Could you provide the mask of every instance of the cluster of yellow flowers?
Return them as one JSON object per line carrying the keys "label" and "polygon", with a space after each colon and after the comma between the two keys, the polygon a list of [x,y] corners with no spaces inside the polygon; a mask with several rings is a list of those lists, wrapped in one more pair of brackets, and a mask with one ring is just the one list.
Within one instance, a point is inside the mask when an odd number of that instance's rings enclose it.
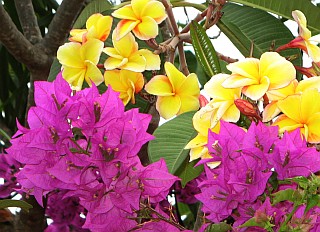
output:
{"label": "cluster of yellow flowers", "polygon": [[[208,138],[208,129],[214,132],[218,133],[220,129],[219,123],[220,119],[230,122],[237,122],[240,117],[240,112],[235,104],[235,100],[240,99],[242,95],[259,105],[259,102],[263,102],[265,106],[263,110],[262,121],[279,127],[281,132],[294,130],[300,128],[301,134],[309,143],[320,143],[320,76],[313,76],[307,79],[298,82],[296,78],[296,70],[292,63],[288,61],[276,52],[267,52],[262,55],[260,59],[250,58],[230,64],[226,67],[232,74],[220,74],[213,76],[209,82],[204,86],[204,90],[212,100],[204,107],[199,110],[193,117],[193,124],[198,133],[196,137],[187,144],[186,149],[191,149],[190,156],[190,161],[200,158],[204,159],[211,157],[206,146]],[[320,42],[319,36],[311,37],[311,33],[307,28],[305,15],[301,12],[297,10],[292,14],[299,26],[299,36],[287,44],[277,49],[277,51],[288,48],[299,48],[306,52],[316,64],[320,61],[320,48],[314,44]],[[214,163],[208,166],[215,167],[219,163]]]}

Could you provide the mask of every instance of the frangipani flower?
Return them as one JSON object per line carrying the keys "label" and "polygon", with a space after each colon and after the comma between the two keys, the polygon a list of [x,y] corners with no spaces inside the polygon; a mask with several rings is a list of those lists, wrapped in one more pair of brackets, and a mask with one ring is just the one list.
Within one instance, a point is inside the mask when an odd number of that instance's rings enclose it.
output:
{"label": "frangipani flower", "polygon": [[110,33],[112,25],[113,19],[111,16],[104,16],[100,13],[96,13],[96,14],[91,15],[88,19],[86,23],[86,29],[73,29],[69,32],[72,37],[68,40],[75,42],[86,42],[88,39],[93,38],[100,40],[103,42],[107,39]]}
{"label": "frangipani flower", "polygon": [[199,107],[199,102],[198,98],[200,94],[200,92],[197,75],[193,73],[187,76],[187,77],[176,68],[172,63],[166,62],[164,66],[167,76],[161,75],[154,76],[150,81],[146,84],[145,89],[148,93],[158,96],[156,107],[161,117],[168,119],[176,115],[178,115],[188,111],[197,110]]}
{"label": "frangipani flower", "polygon": [[273,125],[280,127],[279,132],[289,131],[293,131],[297,128],[300,128],[300,133],[305,137],[308,142],[313,143],[320,143],[320,94],[317,89],[309,89],[302,92],[302,94],[297,94],[289,96],[283,100],[279,101],[277,104],[279,108],[284,114],[279,116]]}
{"label": "frangipani flower", "polygon": [[155,55],[150,50],[144,49],[138,50],[138,44],[135,40],[134,36],[130,32],[120,40],[116,40],[115,37],[116,36],[115,31],[113,31],[112,38],[113,43],[114,47],[107,47],[103,49],[103,52],[110,56],[110,57],[105,60],[104,66],[106,70],[120,69],[124,69],[136,72],[142,72],[146,70],[160,70],[160,59],[159,55]]}
{"label": "frangipani flower", "polygon": [[123,7],[113,12],[112,15],[113,16],[121,19],[116,28],[116,32],[117,34],[116,39],[118,40],[125,36],[131,31],[135,34],[136,37],[142,40],[146,40],[154,38],[158,35],[158,26],[167,16],[165,10],[165,8],[161,2],[153,0],[132,0],[130,4]]}
{"label": "frangipani flower", "polygon": [[126,70],[112,70],[110,71],[105,71],[104,76],[106,86],[111,85],[112,89],[115,91],[120,93],[120,97],[124,104],[125,106],[131,100],[132,103],[135,104],[135,98],[134,94],[140,92],[144,85],[144,79],[142,73],[139,73]]}
{"label": "frangipani flower", "polygon": [[62,74],[64,78],[68,83],[72,85],[73,89],[80,90],[85,79],[89,86],[91,86],[91,82],[94,82],[96,86],[100,84],[104,81],[101,71],[97,67],[98,62],[104,45],[100,40],[95,39],[91,39],[83,44],[78,43],[74,42],[70,42],[63,45],[58,49],[57,54],[57,58],[62,65]]}
{"label": "frangipani flower", "polygon": [[237,122],[240,116],[240,112],[234,103],[235,100],[240,98],[241,94],[241,88],[226,88],[222,87],[222,83],[230,76],[227,74],[217,74],[210,79],[204,86],[204,90],[212,100],[209,103],[213,109],[216,109],[211,117],[211,127],[214,127],[219,120],[222,119],[229,122]]}
{"label": "frangipani flower", "polygon": [[292,12],[292,15],[294,19],[298,24],[299,28],[299,36],[287,44],[284,45],[278,48],[277,51],[280,51],[287,48],[299,48],[303,50],[310,56],[313,61],[317,63],[320,62],[320,49],[317,45],[320,41],[320,35],[318,35],[311,37],[311,32],[307,27],[307,20],[305,16],[301,11],[297,10],[296,10]]}
{"label": "frangipani flower", "polygon": [[278,101],[280,101],[291,95],[297,94],[301,94],[304,90],[311,89],[315,88],[319,90],[320,90],[320,76],[316,76],[303,80],[299,82],[295,79],[287,86],[283,88],[275,90],[268,91],[267,94],[268,98],[271,102],[264,108],[263,115],[263,122],[267,122],[271,120],[278,115],[281,111],[278,107],[277,105]]}
{"label": "frangipani flower", "polygon": [[243,61],[239,61],[234,63],[229,64],[227,67],[232,73],[221,85],[225,88],[237,88],[242,87],[242,93],[253,100],[258,100],[268,91],[285,87],[285,86],[289,85],[292,80],[295,79],[296,73],[295,69],[291,62],[287,61],[284,57],[281,57],[278,53],[274,52],[267,52],[261,55],[260,60],[253,58],[247,58]]}

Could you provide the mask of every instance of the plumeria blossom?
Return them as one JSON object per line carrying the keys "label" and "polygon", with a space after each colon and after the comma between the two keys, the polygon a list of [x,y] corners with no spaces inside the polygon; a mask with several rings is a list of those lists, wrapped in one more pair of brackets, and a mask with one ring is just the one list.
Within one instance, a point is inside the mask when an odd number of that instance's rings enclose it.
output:
{"label": "plumeria blossom", "polygon": [[168,119],[176,115],[178,115],[188,111],[197,110],[199,107],[199,99],[200,92],[197,75],[193,73],[188,75],[187,77],[181,72],[170,62],[166,62],[164,66],[167,76],[163,75],[159,75],[155,76],[146,84],[145,89],[148,93],[158,96],[156,107],[161,117]]}
{"label": "plumeria blossom", "polygon": [[300,94],[296,94],[288,97],[278,102],[277,105],[283,114],[278,117],[274,124],[280,127],[280,132],[289,131],[289,132],[298,128],[300,128],[300,131],[307,141],[311,143],[320,143],[320,94],[317,89],[308,89]]}
{"label": "plumeria blossom", "polygon": [[112,25],[113,19],[111,16],[104,16],[100,13],[96,13],[96,14],[91,15],[86,22],[86,29],[72,29],[70,32],[71,37],[69,39],[70,41],[75,42],[85,42],[89,39],[94,38],[102,41],[103,42],[107,39],[110,33]]}
{"label": "plumeria blossom", "polygon": [[315,76],[310,78],[302,80],[299,82],[295,79],[287,86],[283,88],[275,90],[268,91],[267,94],[268,98],[271,102],[264,108],[263,115],[263,122],[267,122],[271,120],[278,115],[281,111],[278,107],[277,105],[278,101],[282,100],[291,95],[297,94],[301,94],[304,90],[316,88],[319,92],[320,89],[320,76]]}
{"label": "plumeria blossom", "polygon": [[165,10],[165,8],[161,2],[154,0],[132,0],[130,4],[123,7],[113,12],[112,15],[113,16],[121,19],[116,28],[116,39],[118,40],[122,38],[126,35],[131,31],[135,34],[136,37],[142,40],[146,40],[154,38],[158,35],[158,26],[167,16]]}
{"label": "plumeria blossom", "polygon": [[97,65],[99,61],[102,50],[104,45],[102,41],[95,39],[91,39],[83,44],[72,42],[66,43],[60,47],[57,52],[57,58],[62,65],[62,74],[64,78],[73,88],[73,89],[80,90],[83,84],[83,82],[85,79],[89,86],[91,86],[92,82],[98,85],[104,81],[103,76]]}
{"label": "plumeria blossom", "polygon": [[130,33],[129,33],[119,40],[116,40],[115,35],[116,37],[115,31],[113,31],[112,40],[114,47],[107,47],[102,50],[109,56],[104,63],[105,70],[122,69],[138,72],[142,72],[146,70],[160,70],[160,59],[159,55],[153,54],[150,50],[144,49],[138,50],[138,44],[135,40],[134,36]]}
{"label": "plumeria blossom", "polygon": [[292,80],[295,79],[296,73],[295,69],[291,62],[287,61],[284,57],[281,57],[278,53],[274,52],[267,52],[261,55],[260,60],[255,58],[247,58],[243,61],[239,61],[234,63],[229,64],[227,67],[232,73],[221,85],[225,88],[237,88],[242,87],[242,93],[253,100],[259,100],[268,91],[285,87],[285,86],[289,85]]}
{"label": "plumeria blossom", "polygon": [[140,92],[144,85],[144,79],[142,73],[133,72],[128,70],[112,70],[108,71],[105,71],[104,76],[105,80],[105,84],[111,86],[113,90],[120,93],[119,97],[120,97],[125,105],[130,101],[134,104],[135,104],[135,95],[133,94]]}
{"label": "plumeria blossom", "polygon": [[298,24],[299,28],[299,36],[287,44],[284,45],[278,48],[277,51],[280,51],[284,49],[291,48],[299,48],[305,51],[311,58],[315,63],[319,63],[320,61],[320,49],[316,44],[320,43],[320,35],[312,36],[311,37],[311,32],[307,27],[307,20],[305,16],[301,11],[297,10],[296,10],[292,12],[292,15],[294,19]]}

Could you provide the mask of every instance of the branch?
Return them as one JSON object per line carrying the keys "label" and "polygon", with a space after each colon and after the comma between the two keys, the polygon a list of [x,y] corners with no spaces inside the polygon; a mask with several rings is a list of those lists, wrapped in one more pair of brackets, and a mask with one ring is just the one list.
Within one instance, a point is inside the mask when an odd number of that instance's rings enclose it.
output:
{"label": "branch", "polygon": [[39,42],[42,38],[42,37],[37,21],[37,19],[31,0],[15,0],[15,4],[21,26],[22,26],[23,32],[28,41],[29,41],[33,44],[35,44]]}
{"label": "branch", "polygon": [[63,0],[63,1],[57,11],[49,26],[48,32],[41,43],[46,50],[47,54],[55,56],[58,48],[63,44],[67,37],[77,17],[84,6],[85,0]]}
{"label": "branch", "polygon": [[37,53],[36,49],[33,46],[23,35],[17,28],[4,8],[2,4],[0,4],[0,17],[1,21],[0,26],[0,41],[15,58],[20,62],[24,64],[29,67],[36,66],[38,67],[44,65],[47,61],[48,57],[43,53]]}

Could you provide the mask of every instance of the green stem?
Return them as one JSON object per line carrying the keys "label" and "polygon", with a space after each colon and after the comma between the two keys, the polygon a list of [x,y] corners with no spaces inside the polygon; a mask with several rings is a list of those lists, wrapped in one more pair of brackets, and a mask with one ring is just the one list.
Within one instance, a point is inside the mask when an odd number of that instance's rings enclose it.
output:
{"label": "green stem", "polygon": [[293,209],[287,217],[286,219],[282,224],[279,230],[280,231],[287,231],[287,228],[286,227],[288,223],[291,219],[294,214],[297,210],[300,205],[297,205],[295,204]]}

